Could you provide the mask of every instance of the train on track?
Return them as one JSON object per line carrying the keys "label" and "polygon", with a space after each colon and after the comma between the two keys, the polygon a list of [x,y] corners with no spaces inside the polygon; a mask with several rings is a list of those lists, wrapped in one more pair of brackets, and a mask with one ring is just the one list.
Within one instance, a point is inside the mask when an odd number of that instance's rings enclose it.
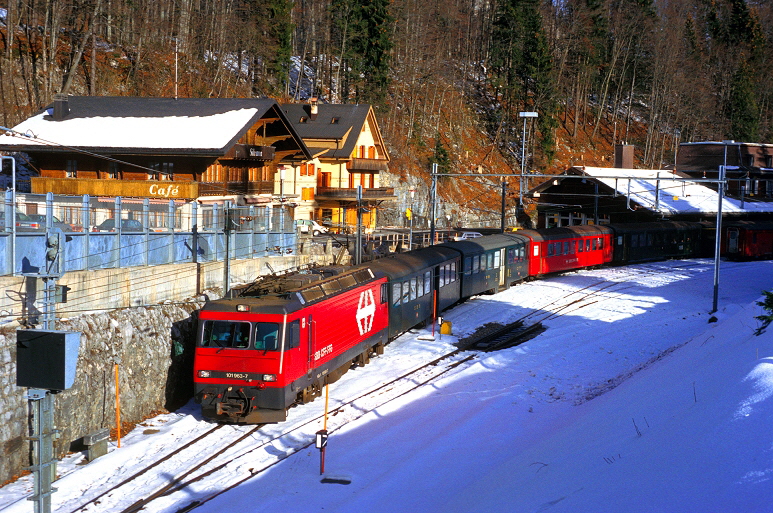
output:
{"label": "train on track", "polygon": [[[373,355],[382,354],[387,343],[413,327],[434,321],[436,314],[475,295],[500,291],[527,279],[549,274],[609,264],[613,265],[713,255],[714,228],[704,223],[664,222],[582,226],[535,230],[526,230],[440,244],[378,259],[356,267],[328,266],[261,280],[241,290],[237,297],[207,302],[200,311],[194,366],[195,398],[206,418],[230,423],[267,423],[284,421],[290,406],[309,402],[321,394],[324,385],[335,381],[353,365],[365,365]],[[730,258],[773,258],[773,223],[738,222],[723,228],[722,252]]]}

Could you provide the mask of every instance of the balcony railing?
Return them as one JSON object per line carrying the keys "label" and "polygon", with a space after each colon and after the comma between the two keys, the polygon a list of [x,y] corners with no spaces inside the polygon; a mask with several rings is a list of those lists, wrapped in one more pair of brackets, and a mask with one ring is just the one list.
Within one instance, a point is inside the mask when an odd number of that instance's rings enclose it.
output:
{"label": "balcony railing", "polygon": [[[357,198],[357,188],[340,188],[318,187],[316,193],[316,199],[323,199],[349,201],[355,201]],[[363,188],[362,193],[363,200],[386,200],[396,198],[393,188]]]}

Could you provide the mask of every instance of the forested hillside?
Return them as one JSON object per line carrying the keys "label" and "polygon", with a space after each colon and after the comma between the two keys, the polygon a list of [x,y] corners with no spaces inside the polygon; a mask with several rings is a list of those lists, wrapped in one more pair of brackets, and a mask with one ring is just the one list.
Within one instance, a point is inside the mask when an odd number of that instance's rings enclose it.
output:
{"label": "forested hillside", "polygon": [[[519,111],[537,111],[539,116],[527,132],[530,166],[550,172],[578,163],[600,164],[612,154],[612,144],[624,141],[635,145],[638,165],[657,168],[672,162],[677,141],[732,139],[754,142],[770,141],[771,91],[765,80],[771,69],[773,7],[770,2],[734,0],[174,0],[12,0],[0,3],[6,10],[0,32],[0,91],[3,126],[12,126],[52,100],[54,94],[220,97],[270,96],[282,101],[303,101],[314,95],[324,102],[364,102],[374,104],[393,159],[391,167],[397,181],[420,180],[432,160],[448,171],[519,171],[523,126]],[[466,181],[445,181],[442,195],[454,196]]]}

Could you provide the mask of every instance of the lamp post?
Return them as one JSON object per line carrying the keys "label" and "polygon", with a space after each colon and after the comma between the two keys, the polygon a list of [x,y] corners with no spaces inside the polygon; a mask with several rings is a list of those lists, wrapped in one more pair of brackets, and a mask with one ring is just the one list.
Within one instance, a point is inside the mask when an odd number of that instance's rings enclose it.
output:
{"label": "lamp post", "polygon": [[523,194],[524,184],[526,183],[525,172],[525,158],[526,136],[526,124],[528,118],[538,118],[538,112],[528,111],[523,112],[519,112],[519,117],[523,118],[523,128],[522,147],[521,170],[519,193],[519,209],[523,212]]}

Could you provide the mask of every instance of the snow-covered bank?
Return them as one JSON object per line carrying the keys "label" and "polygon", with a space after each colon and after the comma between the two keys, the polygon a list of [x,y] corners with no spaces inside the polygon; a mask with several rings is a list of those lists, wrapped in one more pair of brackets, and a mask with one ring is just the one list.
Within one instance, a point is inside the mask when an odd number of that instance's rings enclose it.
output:
{"label": "snow-covered bank", "polygon": [[[371,412],[330,435],[325,470],[351,479],[350,485],[320,483],[318,450],[306,448],[260,475],[202,505],[197,511],[368,512],[422,511],[441,512],[761,512],[770,510],[773,436],[770,396],[773,392],[773,333],[754,336],[760,309],[755,304],[763,290],[773,289],[773,262],[723,263],[718,322],[710,323],[712,268],[710,261],[671,262],[575,273],[518,286],[499,295],[476,298],[445,314],[456,334],[430,343],[418,340],[419,331],[401,337],[367,367],[349,373],[331,388],[331,406],[353,396],[366,385],[387,381],[414,362],[431,360],[477,326],[492,321],[511,322],[537,307],[548,330],[520,347],[477,355],[472,363]],[[59,482],[53,505],[74,503],[97,475],[124,477],[140,465],[141,455],[159,452],[208,427],[191,408],[155,420],[125,439],[125,447],[74,471],[71,461],[61,465],[71,473]],[[173,511],[226,486],[222,481],[181,491],[145,511]],[[25,481],[0,489],[0,507],[21,496]],[[294,417],[310,417],[322,410],[322,400],[292,411]],[[573,290],[599,290],[589,300],[574,303]],[[9,506],[7,511],[32,511],[29,502]],[[233,476],[248,475],[248,464],[233,468]],[[140,496],[126,498],[127,506]]]}

